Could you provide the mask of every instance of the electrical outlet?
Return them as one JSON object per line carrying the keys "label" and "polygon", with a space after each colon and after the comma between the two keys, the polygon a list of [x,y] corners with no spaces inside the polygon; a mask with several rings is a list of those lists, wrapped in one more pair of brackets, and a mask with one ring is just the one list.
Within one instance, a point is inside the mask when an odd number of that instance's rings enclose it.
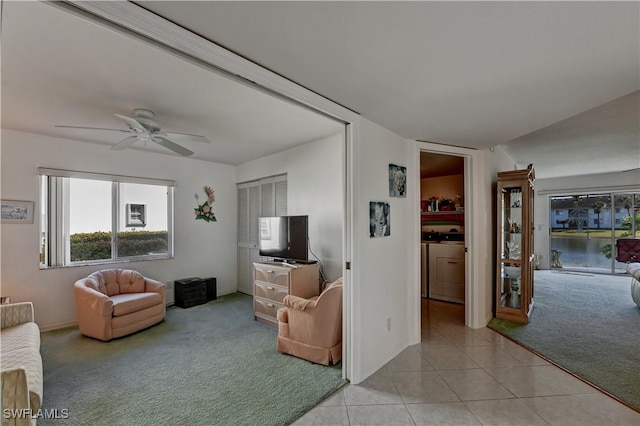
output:
{"label": "electrical outlet", "polygon": [[387,318],[387,331],[390,331],[391,329],[391,318],[389,318],[391,317]]}

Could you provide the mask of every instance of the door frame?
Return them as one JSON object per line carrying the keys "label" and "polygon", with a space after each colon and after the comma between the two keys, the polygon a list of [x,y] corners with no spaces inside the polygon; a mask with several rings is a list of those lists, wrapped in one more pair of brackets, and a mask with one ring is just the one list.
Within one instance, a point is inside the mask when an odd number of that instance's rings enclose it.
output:
{"label": "door frame", "polygon": [[[420,188],[420,152],[427,152],[464,157],[465,224],[465,326],[472,328],[484,327],[492,315],[491,298],[493,284],[491,276],[481,254],[487,248],[491,254],[491,243],[488,248],[482,246],[480,235],[484,226],[483,221],[485,215],[478,213],[485,211],[493,212],[487,201],[483,163],[480,158],[481,152],[477,150],[421,141],[416,141],[414,152],[414,164],[416,188]],[[421,324],[420,311],[421,294],[420,289],[420,233],[416,232],[413,243],[414,253],[414,287],[410,292],[413,322],[416,328],[412,331],[415,341],[420,341],[420,328]],[[418,189],[414,201],[415,222],[417,229],[421,229],[420,204],[420,194]],[[493,223],[491,213],[489,219]]]}

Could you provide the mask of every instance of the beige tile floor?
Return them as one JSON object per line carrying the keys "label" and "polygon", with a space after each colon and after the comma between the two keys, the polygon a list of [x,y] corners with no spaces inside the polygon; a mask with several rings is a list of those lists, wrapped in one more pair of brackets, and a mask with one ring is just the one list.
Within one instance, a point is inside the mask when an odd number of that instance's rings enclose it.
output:
{"label": "beige tile floor", "polygon": [[627,425],[640,426],[640,414],[595,389],[489,329],[471,329],[464,326],[464,306],[422,299],[422,342],[406,349],[378,371],[358,385],[348,384],[296,421],[294,425]]}

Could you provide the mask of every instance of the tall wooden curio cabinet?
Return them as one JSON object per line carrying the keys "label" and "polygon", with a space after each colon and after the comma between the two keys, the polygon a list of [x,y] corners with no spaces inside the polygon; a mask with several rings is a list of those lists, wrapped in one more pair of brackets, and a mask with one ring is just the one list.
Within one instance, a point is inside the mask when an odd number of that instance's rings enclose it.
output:
{"label": "tall wooden curio cabinet", "polygon": [[497,182],[497,254],[496,317],[522,323],[528,323],[533,306],[534,272],[533,235],[534,228],[533,219],[534,185],[535,175],[533,166],[529,165],[526,170],[499,172]]}

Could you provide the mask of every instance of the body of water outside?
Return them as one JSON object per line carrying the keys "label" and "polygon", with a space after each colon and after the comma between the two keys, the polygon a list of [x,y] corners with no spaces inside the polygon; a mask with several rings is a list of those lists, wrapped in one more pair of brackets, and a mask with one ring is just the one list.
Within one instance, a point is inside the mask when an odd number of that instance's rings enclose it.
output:
{"label": "body of water outside", "polygon": [[[611,259],[606,257],[601,251],[602,245],[611,244],[611,238],[585,238],[563,237],[551,236],[551,250],[556,250],[561,252],[559,259],[563,267],[568,269],[575,268],[582,270],[586,269],[591,269],[595,272],[611,273]],[[626,272],[626,263],[615,262],[615,274]]]}

